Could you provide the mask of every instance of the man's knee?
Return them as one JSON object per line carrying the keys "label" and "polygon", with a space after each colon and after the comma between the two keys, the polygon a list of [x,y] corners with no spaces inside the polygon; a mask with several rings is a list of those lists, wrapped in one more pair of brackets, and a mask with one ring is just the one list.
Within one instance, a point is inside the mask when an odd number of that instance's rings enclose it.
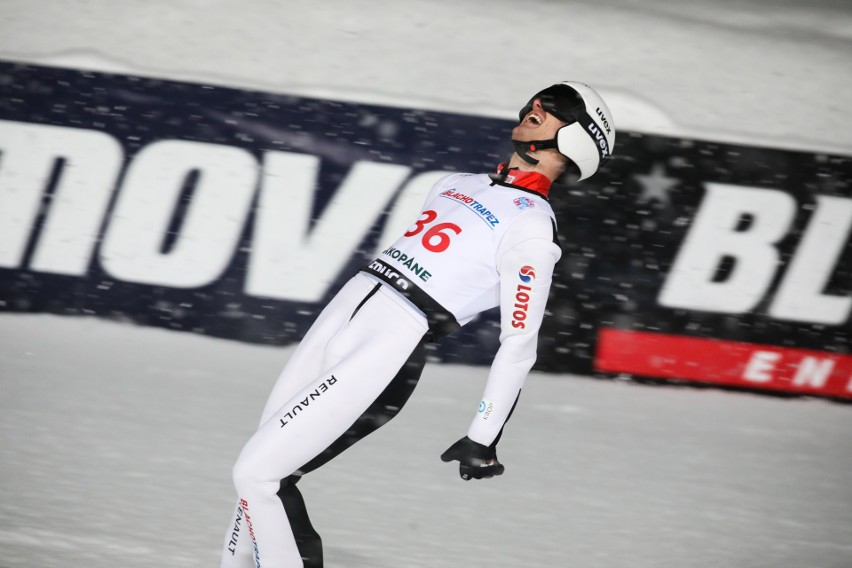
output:
{"label": "man's knee", "polygon": [[264,490],[264,486],[268,486],[274,494],[277,490],[277,479],[274,484],[270,485],[271,481],[264,478],[260,473],[257,464],[251,463],[252,460],[238,459],[234,465],[232,471],[232,479],[238,495],[242,498],[251,495],[256,495]]}

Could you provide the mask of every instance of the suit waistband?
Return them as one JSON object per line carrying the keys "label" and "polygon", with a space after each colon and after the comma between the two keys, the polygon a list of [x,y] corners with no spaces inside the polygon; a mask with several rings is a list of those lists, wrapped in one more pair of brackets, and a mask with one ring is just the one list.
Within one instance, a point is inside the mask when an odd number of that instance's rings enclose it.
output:
{"label": "suit waistband", "polygon": [[460,326],[454,315],[411,280],[403,276],[391,266],[379,260],[375,260],[360,270],[387,284],[421,310],[426,317],[433,340],[439,339],[457,330]]}

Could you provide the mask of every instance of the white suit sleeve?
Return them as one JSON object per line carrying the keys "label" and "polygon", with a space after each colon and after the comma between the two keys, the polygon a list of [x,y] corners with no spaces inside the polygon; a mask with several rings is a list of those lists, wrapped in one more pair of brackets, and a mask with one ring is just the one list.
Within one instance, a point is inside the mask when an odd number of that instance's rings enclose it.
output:
{"label": "white suit sleeve", "polygon": [[501,344],[492,363],[480,407],[468,431],[468,437],[482,445],[490,445],[496,440],[511,412],[526,378],[536,359],[538,335],[544,315],[555,264],[561,256],[561,250],[554,241],[552,222],[548,214],[531,213],[520,217],[507,232],[498,252],[498,268],[500,279]]}

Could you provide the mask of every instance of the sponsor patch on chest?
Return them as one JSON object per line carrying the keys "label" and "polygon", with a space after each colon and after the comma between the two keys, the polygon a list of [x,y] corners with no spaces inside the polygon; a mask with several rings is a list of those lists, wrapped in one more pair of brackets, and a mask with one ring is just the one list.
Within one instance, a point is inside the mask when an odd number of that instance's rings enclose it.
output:
{"label": "sponsor patch on chest", "polygon": [[454,201],[463,205],[469,210],[474,213],[492,229],[500,223],[498,217],[494,214],[483,204],[472,197],[457,191],[453,189],[449,189],[440,194],[440,197]]}

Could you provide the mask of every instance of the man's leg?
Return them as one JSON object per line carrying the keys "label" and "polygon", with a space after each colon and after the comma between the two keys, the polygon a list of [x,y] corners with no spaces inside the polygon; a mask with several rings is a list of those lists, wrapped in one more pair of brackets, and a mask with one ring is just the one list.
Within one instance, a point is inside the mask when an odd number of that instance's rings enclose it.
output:
{"label": "man's leg", "polygon": [[255,566],[252,549],[249,543],[248,529],[245,520],[245,513],[241,505],[238,500],[227,528],[225,537],[225,541],[221,557],[221,568],[249,568]]}
{"label": "man's leg", "polygon": [[[325,358],[325,352],[331,339],[350,318],[355,309],[373,289],[375,285],[364,277],[359,275],[349,281],[323,310],[293,353],[282,370],[268,398],[261,416],[260,425],[266,422],[280,407],[320,374]],[[245,512],[238,498],[227,527],[222,554],[222,568],[250,568],[255,566],[254,551],[245,519]]]}
{"label": "man's leg", "polygon": [[[331,362],[316,378],[269,417],[247,443],[234,468],[234,479],[243,507],[254,554],[275,566],[303,566],[296,540],[300,528],[291,524],[280,496],[281,480],[291,475],[346,433],[385,391],[404,365],[409,355],[419,344],[426,330],[425,319],[389,297],[378,294],[337,330],[325,351],[325,359]],[[292,500],[291,492],[285,487],[285,500]]]}
{"label": "man's leg", "polygon": [[305,474],[320,467],[395,417],[410,397],[419,381],[425,362],[425,338],[416,347],[407,361],[381,394],[370,406],[352,425],[345,433],[320,454],[299,469],[299,474]]}
{"label": "man's leg", "polygon": [[284,507],[287,516],[301,557],[305,568],[323,568],[323,555],[321,538],[311,523],[307,512],[305,502],[296,484],[301,477],[297,475],[292,475],[281,481],[278,495]]}
{"label": "man's leg", "polygon": [[259,424],[261,425],[285,403],[322,372],[328,364],[327,357],[328,344],[337,332],[353,317],[353,313],[359,311],[359,307],[375,293],[375,284],[363,275],[358,274],[347,282],[320,313],[291,355],[278,377],[264,405]]}
{"label": "man's leg", "polygon": [[298,475],[292,475],[282,481],[278,494],[286,511],[305,568],[323,568],[322,539],[311,523],[301,494],[296,485],[302,475],[320,467],[392,419],[399,412],[411,395],[420,377],[425,361],[425,340],[421,342],[388,386],[374,402],[343,435],[307,464],[299,468]]}

